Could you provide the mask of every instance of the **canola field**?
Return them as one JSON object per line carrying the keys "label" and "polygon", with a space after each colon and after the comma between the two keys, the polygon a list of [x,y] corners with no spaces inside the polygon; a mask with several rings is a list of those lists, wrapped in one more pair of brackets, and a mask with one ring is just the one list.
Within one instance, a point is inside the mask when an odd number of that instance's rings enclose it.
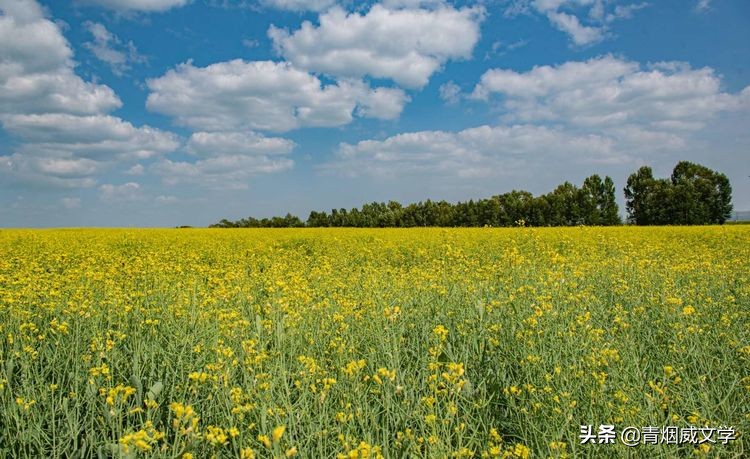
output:
{"label": "canola field", "polygon": [[[737,457],[750,457],[750,226],[676,228],[459,229],[101,230],[0,230],[0,457],[163,458],[392,458]],[[582,443],[581,425],[626,427],[730,428],[737,433],[732,441],[660,443],[629,447],[621,443]]]}

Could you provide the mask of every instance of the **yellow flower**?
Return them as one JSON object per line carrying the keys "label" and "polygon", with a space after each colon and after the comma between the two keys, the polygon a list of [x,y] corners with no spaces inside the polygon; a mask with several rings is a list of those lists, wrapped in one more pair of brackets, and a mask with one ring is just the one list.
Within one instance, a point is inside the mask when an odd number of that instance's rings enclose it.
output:
{"label": "yellow flower", "polygon": [[222,428],[214,426],[208,426],[206,430],[205,437],[206,441],[210,443],[213,446],[220,446],[226,444],[228,440],[228,437],[226,433]]}
{"label": "yellow flower", "polygon": [[433,329],[433,333],[437,336],[440,341],[445,341],[448,335],[448,331],[447,328],[442,325],[438,325]]}
{"label": "yellow flower", "polygon": [[282,437],[285,431],[286,427],[282,425],[275,427],[272,432],[272,438],[274,443],[277,443]]}
{"label": "yellow flower", "polygon": [[268,436],[267,435],[259,434],[257,438],[266,448],[270,448],[271,446],[271,442]]}
{"label": "yellow flower", "polygon": [[528,459],[530,456],[530,449],[526,446],[522,444],[515,444],[511,451],[513,457],[524,459]]}
{"label": "yellow flower", "polygon": [[363,369],[367,362],[363,359],[359,359],[361,360],[356,360],[348,362],[342,369],[343,373],[348,376],[352,377],[359,373]]}

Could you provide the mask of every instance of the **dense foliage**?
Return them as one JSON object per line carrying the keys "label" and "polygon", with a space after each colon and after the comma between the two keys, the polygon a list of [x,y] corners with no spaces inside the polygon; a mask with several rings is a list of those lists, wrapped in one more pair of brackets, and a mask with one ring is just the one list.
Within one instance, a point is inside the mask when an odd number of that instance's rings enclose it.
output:
{"label": "dense foliage", "polygon": [[404,206],[397,202],[364,204],[361,209],[333,209],[330,213],[313,211],[305,222],[292,215],[262,219],[248,218],[235,221],[224,220],[212,226],[225,228],[240,227],[432,227],[481,227],[485,226],[502,227],[521,225],[538,226],[615,225],[620,223],[613,181],[609,176],[602,180],[597,174],[585,179],[582,188],[566,182],[550,193],[536,197],[525,191],[514,191],[489,198],[453,204],[443,201],[436,202],[429,200]]}
{"label": "dense foliage", "polygon": [[[384,229],[266,230],[106,230],[0,231],[0,457],[23,458],[315,458],[684,458],[689,457],[748,458],[750,445],[750,226],[653,228]],[[658,444],[629,448],[621,444],[580,444],[580,424],[628,426],[734,427],[738,438],[728,443]]]}
{"label": "dense foliage", "polygon": [[704,166],[685,161],[676,164],[670,179],[654,179],[651,168],[644,166],[630,176],[624,190],[629,221],[639,225],[682,225],[723,224],[731,215],[732,209],[731,198],[732,190],[728,179],[725,175],[711,170]]}
{"label": "dense foliage", "polygon": [[[474,200],[454,204],[444,201],[427,201],[403,205],[395,201],[365,204],[361,208],[345,209],[332,209],[330,213],[323,211],[312,211],[305,222],[295,215],[258,219],[251,217],[234,221],[224,219],[210,227],[222,228],[343,227],[451,227],[568,226],[584,225],[593,226],[608,226],[621,224],[613,180],[608,176],[603,180],[597,174],[587,177],[580,188],[566,181],[553,191],[536,197],[526,191],[513,191],[486,199]],[[639,225],[686,225],[723,224],[732,214],[731,198],[732,190],[727,177],[704,166],[683,161],[676,165],[670,179],[655,179],[650,167],[644,166],[630,176],[624,190],[629,223]]]}

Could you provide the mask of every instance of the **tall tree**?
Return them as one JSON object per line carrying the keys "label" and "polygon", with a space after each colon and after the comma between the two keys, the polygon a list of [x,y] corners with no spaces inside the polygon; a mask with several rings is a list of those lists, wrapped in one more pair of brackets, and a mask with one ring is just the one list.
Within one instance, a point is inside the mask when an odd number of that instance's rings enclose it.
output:
{"label": "tall tree", "polygon": [[648,225],[653,224],[647,198],[653,190],[655,180],[651,168],[647,166],[643,166],[634,173],[629,176],[624,192],[626,200],[626,209],[629,221],[638,225]]}
{"label": "tall tree", "polygon": [[702,224],[722,224],[731,216],[732,207],[731,200],[731,187],[727,177],[704,166],[682,160],[675,167],[670,179],[655,179],[650,168],[642,167],[629,177],[625,191],[626,205],[630,221],[639,225],[654,225],[677,224],[695,225]]}
{"label": "tall tree", "polygon": [[675,166],[671,178],[674,196],[674,222],[680,224],[691,224],[722,223],[731,216],[731,187],[726,176],[716,172],[704,166],[686,161],[681,161]]}
{"label": "tall tree", "polygon": [[606,176],[604,181],[596,174],[585,179],[581,192],[579,202],[579,208],[585,224],[590,225],[616,225],[620,223],[619,211],[616,201],[614,183],[610,177]]}
{"label": "tall tree", "polygon": [[621,219],[619,213],[619,209],[616,200],[616,194],[614,182],[609,176],[606,176],[603,185],[603,190],[599,204],[601,215],[600,225],[617,225],[621,224]]}

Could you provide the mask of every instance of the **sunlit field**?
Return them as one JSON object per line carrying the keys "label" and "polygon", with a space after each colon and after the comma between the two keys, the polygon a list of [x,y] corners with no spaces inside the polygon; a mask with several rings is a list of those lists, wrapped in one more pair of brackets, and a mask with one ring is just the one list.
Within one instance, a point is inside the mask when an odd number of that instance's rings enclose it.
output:
{"label": "sunlit field", "polygon": [[[750,227],[744,226],[675,228],[460,229],[328,230],[100,230],[0,231],[0,457],[45,457],[308,457],[312,458],[503,457],[749,457],[750,446]],[[629,426],[734,428],[736,440],[629,447],[622,444],[581,444],[581,425]]]}

